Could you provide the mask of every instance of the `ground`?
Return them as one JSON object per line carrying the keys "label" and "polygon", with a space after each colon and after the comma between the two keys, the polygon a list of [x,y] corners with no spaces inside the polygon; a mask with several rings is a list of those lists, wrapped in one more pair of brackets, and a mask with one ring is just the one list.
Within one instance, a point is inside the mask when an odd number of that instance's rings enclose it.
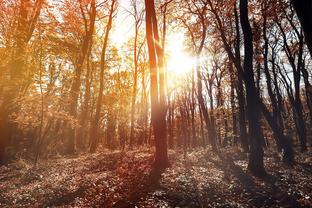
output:
{"label": "ground", "polygon": [[265,163],[269,175],[261,180],[250,175],[247,170],[247,156],[238,149],[222,149],[218,154],[214,154],[208,149],[196,149],[185,154],[177,152],[170,152],[171,167],[166,170],[161,175],[152,170],[153,155],[152,150],[145,149],[136,151],[124,152],[117,151],[113,152],[105,150],[100,153],[88,154],[72,157],[62,157],[43,160],[35,167],[28,161],[20,159],[6,166],[0,167],[0,207],[145,207],[312,207],[312,156],[311,152],[296,154],[296,164],[292,167],[283,165],[278,154],[271,150],[266,152]]}

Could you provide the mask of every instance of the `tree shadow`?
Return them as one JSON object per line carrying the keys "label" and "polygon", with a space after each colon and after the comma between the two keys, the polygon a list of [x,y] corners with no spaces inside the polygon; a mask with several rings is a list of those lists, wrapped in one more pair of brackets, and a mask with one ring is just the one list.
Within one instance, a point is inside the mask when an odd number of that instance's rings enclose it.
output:
{"label": "tree shadow", "polygon": [[220,153],[216,153],[222,162],[209,158],[207,159],[210,161],[218,168],[227,173],[233,175],[239,181],[242,186],[247,192],[250,198],[252,203],[257,207],[266,205],[267,206],[277,206],[275,205],[286,207],[301,207],[294,196],[289,194],[276,185],[277,182],[284,183],[277,178],[272,175],[268,175],[263,178],[257,178],[264,182],[268,187],[268,189],[261,188],[255,183],[254,178],[243,170],[240,166],[235,164],[232,158],[227,156],[221,155]]}
{"label": "tree shadow", "polygon": [[132,208],[137,207],[137,205],[140,201],[148,196],[148,194],[156,190],[161,188],[160,182],[161,176],[161,175],[165,170],[166,169],[160,170],[153,168],[148,175],[144,178],[143,183],[138,184],[137,188],[131,192],[131,194],[127,197],[120,200],[112,207],[115,208]]}

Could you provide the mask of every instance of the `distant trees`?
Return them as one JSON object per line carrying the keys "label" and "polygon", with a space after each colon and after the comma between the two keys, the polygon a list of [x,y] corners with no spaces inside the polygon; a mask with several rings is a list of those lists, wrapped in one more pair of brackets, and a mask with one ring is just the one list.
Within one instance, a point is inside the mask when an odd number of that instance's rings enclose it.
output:
{"label": "distant trees", "polygon": [[[77,118],[77,112],[78,100],[81,84],[81,80],[82,68],[84,63],[90,47],[91,47],[94,28],[96,15],[96,9],[95,0],[90,0],[92,1],[86,3],[78,0],[81,14],[84,24],[84,30],[83,39],[80,46],[78,46],[80,51],[75,61],[75,75],[72,82],[70,92],[68,109],[69,113],[73,118]],[[72,126],[68,127],[67,137],[66,152],[71,154],[75,152],[75,148],[76,128]],[[87,7],[91,8],[86,10],[85,12],[85,8],[89,8]]]}
{"label": "distant trees", "polygon": [[[311,60],[310,3],[306,1],[286,0],[273,1],[265,0],[258,1],[238,0],[227,1],[219,0],[193,0],[131,1],[131,8],[125,8],[131,16],[129,26],[129,38],[120,45],[115,42],[123,38],[116,34],[116,28],[124,26],[117,17],[123,13],[123,8],[117,6],[117,0],[89,0],[85,1],[63,0],[57,1],[28,0],[24,1],[1,1],[0,17],[4,20],[0,27],[0,158],[3,162],[5,157],[15,157],[17,153],[33,158],[47,156],[51,154],[71,154],[88,150],[93,153],[100,147],[110,149],[134,149],[138,146],[156,147],[155,167],[162,169],[169,165],[167,145],[172,149],[181,149],[186,153],[189,149],[210,146],[213,151],[222,153],[222,147],[240,145],[244,153],[249,153],[249,170],[256,175],[264,175],[264,150],[274,139],[276,148],[283,156],[283,162],[293,164],[295,150],[298,144],[303,152],[307,149],[310,141],[312,120]],[[167,64],[175,51],[169,51],[179,40],[170,40],[172,34],[183,37],[183,50],[194,63],[187,72],[179,73],[170,70]]]}
{"label": "distant trees", "polygon": [[[2,72],[3,79],[1,96],[0,113],[0,164],[4,163],[5,155],[5,151],[8,145],[11,141],[15,131],[17,131],[12,121],[10,121],[9,116],[13,113],[18,113],[18,109],[17,105],[13,105],[13,100],[26,90],[28,86],[27,83],[26,69],[25,67],[27,47],[35,29],[43,4],[43,0],[29,1],[31,0],[27,0],[23,1],[19,1],[17,5],[15,5],[16,9],[15,23],[8,26],[10,26],[9,30],[16,31],[11,37],[12,39],[12,44],[6,46],[11,48],[9,62],[6,67],[10,70]],[[5,16],[1,17],[5,19]]]}
{"label": "distant trees", "polygon": [[140,47],[139,42],[139,31],[143,21],[143,18],[144,12],[138,2],[134,0],[132,0],[131,3],[132,11],[128,12],[133,16],[134,20],[134,32],[133,53],[133,61],[134,65],[133,82],[133,88],[131,104],[131,114],[130,118],[131,120],[129,144],[131,149],[133,145],[134,144],[135,128],[135,113],[136,107],[135,109],[136,101],[138,84],[138,69],[139,59],[140,53],[142,49],[142,44]]}
{"label": "distant trees", "polygon": [[99,138],[98,133],[101,109],[102,108],[104,85],[104,72],[107,59],[106,54],[107,49],[108,45],[109,35],[112,28],[112,25],[114,13],[116,9],[116,0],[112,0],[109,12],[109,15],[107,25],[105,29],[104,40],[101,52],[100,65],[100,81],[99,92],[96,104],[96,109],[94,118],[92,122],[91,121],[90,136],[90,141],[91,139],[90,146],[90,152],[95,152]]}

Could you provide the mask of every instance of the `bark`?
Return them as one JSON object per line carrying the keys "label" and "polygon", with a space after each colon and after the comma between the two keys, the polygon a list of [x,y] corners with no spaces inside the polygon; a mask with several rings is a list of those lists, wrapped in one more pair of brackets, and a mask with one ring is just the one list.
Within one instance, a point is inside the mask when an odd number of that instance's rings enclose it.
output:
{"label": "bark", "polygon": [[195,126],[195,82],[194,69],[192,69],[192,84],[191,101],[191,117],[192,131],[193,147],[197,146],[197,142]]}
{"label": "bark", "polygon": [[167,142],[166,121],[166,117],[165,100],[164,91],[163,62],[163,56],[162,51],[160,47],[157,43],[159,41],[157,21],[156,17],[154,1],[152,0],[145,0],[146,20],[146,34],[148,49],[150,69],[150,85],[151,107],[151,118],[155,139],[156,152],[155,155],[154,167],[159,170],[166,168],[169,164],[167,149]]}
{"label": "bark", "polygon": [[231,88],[230,94],[231,96],[230,101],[231,105],[232,117],[232,135],[234,143],[235,146],[237,143],[237,134],[238,136],[237,127],[237,116],[236,109],[235,94],[235,90],[236,86],[235,83],[236,81],[234,75],[233,64],[231,63],[229,63],[229,70],[230,74]]}
{"label": "bark", "polygon": [[[90,25],[88,28],[87,25],[89,23],[85,22],[86,35],[85,33],[85,35],[81,46],[81,50],[78,56],[76,63],[75,76],[74,76],[70,91],[69,100],[68,111],[71,116],[75,119],[77,118],[77,113],[78,99],[80,91],[81,81],[81,77],[83,65],[91,43],[94,29],[96,10],[95,0],[92,0],[90,6],[91,6],[90,17]],[[71,154],[75,152],[75,127],[68,127],[67,132],[67,138],[65,149],[66,149],[66,153]],[[82,14],[84,15],[84,11],[82,9],[82,4],[80,1],[80,6]]]}
{"label": "bark", "polygon": [[[241,62],[240,53],[240,40],[239,19],[237,11],[236,5],[234,6],[235,24],[236,35],[235,48],[235,58],[234,63],[236,63],[236,73],[238,78],[237,81],[237,92],[239,108],[239,113],[240,133],[239,137],[244,152],[248,152],[249,150],[249,143],[247,134],[246,123],[246,118],[245,113],[246,115],[245,108],[246,108],[245,103],[245,93],[243,84],[243,80],[242,73],[239,72],[239,68],[237,68],[238,65],[239,67]],[[226,40],[223,37],[224,41]]]}
{"label": "bark", "polygon": [[[287,139],[284,135],[279,128],[276,128],[277,124],[272,120],[271,115],[266,107],[263,103],[259,96],[260,95],[254,94],[254,101],[258,103],[266,120],[272,122],[268,122],[275,136],[274,138],[277,142],[278,139],[281,143],[285,144],[284,154],[284,158],[282,159],[288,163],[292,163],[294,158],[293,157],[293,151],[291,146],[289,147]],[[246,82],[250,82],[250,78],[246,78],[243,68],[241,65],[239,56],[235,55],[234,55],[228,42],[224,31],[222,27],[222,23],[220,18],[218,14],[211,4],[212,13],[213,12],[216,18],[217,23],[221,38],[224,45],[225,51],[226,51],[229,58],[234,64],[236,69],[237,69],[238,77],[239,79],[240,77],[244,80],[246,87],[246,93],[247,91],[247,87],[251,84]],[[253,51],[252,44],[252,36],[251,39],[251,44],[249,41],[249,46]],[[245,15],[245,19],[249,24],[248,18],[249,17]],[[238,88],[238,98],[240,97],[239,93],[240,93],[239,89],[241,88],[239,86]],[[236,51],[238,51],[236,54],[240,54],[239,53],[239,47],[237,47]],[[239,37],[239,32],[237,32],[237,36]],[[254,77],[252,76],[252,77],[254,81]],[[252,89],[249,89],[249,93],[250,91]],[[242,106],[239,103],[240,107]],[[245,4],[248,2],[244,2]],[[251,72],[253,72],[252,69]],[[250,29],[250,24],[249,27]],[[285,148],[288,147],[290,148]]]}
{"label": "bark", "polygon": [[296,54],[293,53],[289,44],[288,43],[286,34],[284,30],[284,29],[280,23],[278,23],[279,28],[283,39],[284,47],[289,63],[292,69],[293,75],[294,86],[295,90],[295,94],[291,100],[292,100],[293,113],[295,125],[299,139],[301,147],[301,151],[305,151],[307,150],[306,141],[306,130],[305,123],[303,117],[303,108],[300,96],[300,86],[301,74],[301,70],[303,63],[302,59],[303,53],[303,36],[294,26],[292,27],[294,30],[298,38],[299,42],[299,49],[298,51],[297,66],[295,62],[296,58]]}
{"label": "bark", "polygon": [[[211,119],[209,116],[207,108],[205,104],[204,98],[202,92],[202,77],[199,63],[198,63],[196,68],[197,80],[197,93],[198,101],[199,105],[200,105],[204,120],[205,121],[208,132],[208,139],[213,151],[217,151],[216,138],[216,134],[215,130],[212,125]],[[207,28],[205,21],[205,12],[207,8],[206,4],[203,10],[199,15],[201,23],[202,28],[201,41],[197,51],[197,62],[199,62],[201,52],[202,52],[206,38]]]}
{"label": "bark", "polygon": [[130,120],[131,118],[130,125],[130,140],[129,142],[130,148],[131,150],[134,142],[134,133],[135,117],[134,119],[136,100],[137,89],[138,65],[138,52],[137,48],[139,29],[142,21],[140,13],[138,13],[137,9],[137,5],[135,1],[134,0],[133,5],[134,12],[133,14],[135,22],[135,32],[134,43],[133,47],[134,47],[133,57],[134,69],[134,79],[132,95],[131,106],[131,111]]}
{"label": "bark", "polygon": [[[272,80],[271,75],[269,71],[268,61],[269,45],[269,41],[267,37],[267,13],[266,15],[267,8],[264,8],[262,13],[263,15],[264,20],[263,21],[263,38],[264,42],[263,51],[263,59],[264,71],[266,79],[267,88],[271,103],[272,107],[272,119],[274,119],[274,123],[278,123],[279,125],[278,118],[282,115],[279,115],[280,111],[278,111],[278,108],[276,96],[274,94],[272,87]],[[277,143],[278,149],[280,149],[281,145],[279,142]],[[283,131],[283,127],[280,125],[277,127],[280,128],[282,132]]]}
{"label": "bark", "polygon": [[302,73],[304,81],[305,87],[306,100],[309,111],[310,126],[311,124],[312,126],[312,86],[309,80],[309,75],[308,71],[304,65],[302,68]]}
{"label": "bark", "polygon": [[244,62],[244,75],[246,87],[247,111],[248,125],[249,129],[250,147],[250,153],[248,165],[248,169],[255,175],[262,176],[266,175],[266,172],[264,168],[263,158],[264,154],[262,144],[263,138],[261,138],[262,133],[260,123],[260,117],[261,111],[258,100],[254,97],[259,98],[259,95],[255,86],[254,74],[253,69],[253,35],[248,16],[248,0],[240,0],[240,6],[239,4],[240,14],[240,18],[244,39],[244,55],[245,53]]}
{"label": "bark", "polygon": [[293,4],[294,7],[301,23],[302,27],[304,31],[305,36],[305,40],[308,46],[309,52],[310,50],[310,54],[312,57],[312,12],[311,14],[312,8],[312,1],[310,0],[292,0]]}
{"label": "bark", "polygon": [[82,150],[85,149],[85,143],[88,139],[87,140],[88,136],[87,133],[89,132],[86,130],[86,126],[88,126],[90,114],[89,110],[90,110],[91,87],[92,79],[92,74],[95,67],[94,68],[94,64],[90,64],[90,60],[91,44],[90,46],[89,53],[87,63],[87,70],[85,80],[86,84],[86,88],[84,96],[84,100],[82,106],[82,110],[80,118],[80,125],[79,129],[77,133],[77,148]]}
{"label": "bark", "polygon": [[99,139],[98,130],[99,132],[99,123],[102,104],[103,95],[104,87],[104,73],[106,61],[106,54],[110,32],[112,27],[113,15],[116,8],[115,3],[116,5],[116,0],[113,0],[111,4],[109,15],[104,37],[104,41],[101,53],[100,66],[100,84],[98,98],[96,104],[96,111],[93,119],[91,123],[90,134],[90,138],[91,142],[90,147],[90,152],[95,152],[96,150]]}

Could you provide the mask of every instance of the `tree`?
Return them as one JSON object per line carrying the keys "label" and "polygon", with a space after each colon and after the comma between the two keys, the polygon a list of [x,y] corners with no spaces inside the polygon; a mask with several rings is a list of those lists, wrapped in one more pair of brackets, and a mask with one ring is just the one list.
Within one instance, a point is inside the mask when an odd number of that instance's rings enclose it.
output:
{"label": "tree", "polygon": [[305,34],[305,39],[307,43],[310,53],[311,57],[312,55],[312,16],[311,12],[312,8],[312,2],[308,0],[292,0],[293,5],[296,11],[302,26]]}
{"label": "tree", "polygon": [[17,23],[12,25],[16,26],[16,32],[14,36],[11,59],[9,68],[7,84],[6,89],[2,96],[3,101],[0,107],[0,164],[4,163],[5,159],[5,151],[8,144],[13,133],[13,125],[9,119],[10,114],[18,111],[17,106],[12,107],[13,101],[27,86],[25,83],[25,55],[28,44],[32,36],[43,5],[43,0],[37,0],[33,2],[29,0],[20,1],[18,5],[17,19]]}
{"label": "tree", "polygon": [[131,121],[130,134],[130,139],[129,143],[131,149],[133,145],[134,135],[134,130],[135,120],[134,116],[135,112],[135,108],[137,92],[138,72],[138,57],[140,56],[140,52],[141,46],[138,51],[138,46],[139,30],[141,26],[143,18],[144,11],[142,9],[140,10],[139,6],[136,0],[131,2],[133,9],[133,11],[128,12],[133,16],[134,20],[134,27],[135,33],[133,47],[134,48],[133,53],[134,70],[133,83],[133,88],[131,106],[131,113],[130,117]]}
{"label": "tree", "polygon": [[[75,74],[71,85],[69,99],[68,111],[71,116],[76,119],[77,115],[78,100],[81,84],[81,76],[84,62],[91,44],[92,42],[92,38],[94,29],[96,13],[96,9],[95,0],[93,0],[89,3],[83,2],[80,0],[79,2],[79,6],[84,23],[85,34],[83,36],[83,40],[80,47],[80,52],[75,62]],[[75,127],[68,127],[67,137],[66,150],[67,153],[71,154],[75,152],[75,140],[76,136]],[[90,11],[84,11],[84,7],[89,7],[85,4],[90,4]],[[86,16],[87,13],[89,16],[89,22]]]}
{"label": "tree", "polygon": [[243,65],[244,73],[244,77],[246,88],[247,111],[248,125],[249,129],[250,149],[250,154],[249,158],[248,169],[255,175],[264,176],[266,173],[263,162],[263,157],[264,155],[262,145],[263,145],[263,141],[260,123],[260,118],[261,110],[259,104],[259,95],[255,85],[253,67],[253,35],[248,16],[248,0],[239,0],[240,20],[244,38],[244,67]]}
{"label": "tree", "polygon": [[158,28],[156,14],[155,9],[154,0],[145,0],[146,20],[146,34],[148,49],[150,69],[150,79],[151,113],[151,118],[155,140],[155,145],[156,149],[154,165],[155,169],[162,169],[168,167],[169,163],[167,149],[167,145],[166,118],[166,110],[164,92],[163,65],[163,54],[159,45],[159,41]]}
{"label": "tree", "polygon": [[104,40],[102,49],[101,53],[100,66],[100,85],[99,92],[96,104],[96,110],[95,115],[92,122],[91,121],[90,136],[91,143],[90,146],[90,152],[95,152],[96,150],[99,138],[98,132],[100,116],[102,105],[103,94],[104,86],[104,71],[107,63],[106,62],[106,52],[108,44],[110,31],[111,31],[114,14],[114,13],[116,9],[116,0],[112,0],[109,12],[108,22],[105,31]]}

